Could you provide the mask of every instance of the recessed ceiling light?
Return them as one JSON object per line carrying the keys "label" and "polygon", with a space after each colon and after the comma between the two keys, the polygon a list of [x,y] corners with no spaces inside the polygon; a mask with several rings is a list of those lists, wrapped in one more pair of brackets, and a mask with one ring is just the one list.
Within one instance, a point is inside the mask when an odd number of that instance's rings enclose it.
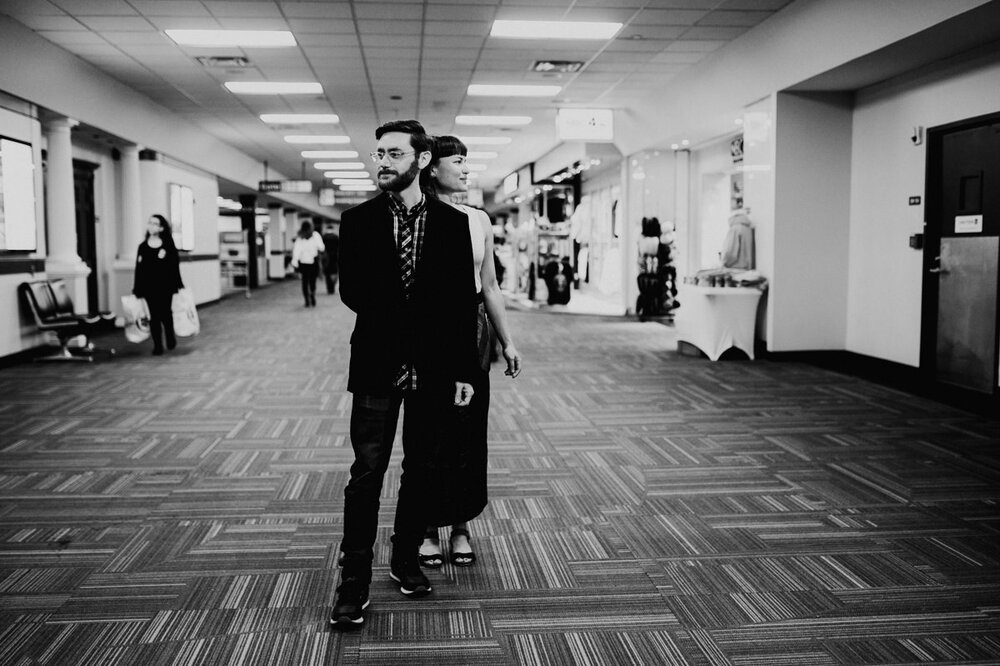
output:
{"label": "recessed ceiling light", "polygon": [[374,191],[378,188],[374,184],[370,185],[359,184],[355,185],[347,184],[337,186],[343,191],[359,191],[363,192],[368,191]]}
{"label": "recessed ceiling light", "polygon": [[254,30],[187,30],[169,29],[164,32],[176,43],[180,45],[202,47],[253,47],[262,48],[295,46],[296,42],[292,33],[288,31]]}
{"label": "recessed ceiling light", "polygon": [[273,114],[261,114],[260,118],[263,122],[271,124],[338,124],[340,119],[337,114],[278,113]]}
{"label": "recessed ceiling light", "polygon": [[331,178],[369,179],[372,176],[366,171],[324,171],[324,177]]}
{"label": "recessed ceiling light", "polygon": [[513,126],[526,125],[532,122],[531,116],[499,115],[484,115],[480,116],[468,115],[458,115],[455,120],[456,124],[463,125],[482,125]]}
{"label": "recessed ceiling light", "polygon": [[332,135],[289,135],[284,137],[285,141],[289,143],[304,144],[341,144],[350,143],[350,139],[348,136]]}
{"label": "recessed ceiling light", "polygon": [[358,161],[360,162],[325,162],[315,163],[317,168],[337,170],[353,170],[366,169],[368,165],[367,163]]}
{"label": "recessed ceiling light", "polygon": [[269,94],[285,95],[290,94],[322,94],[323,89],[320,83],[316,82],[249,82],[231,81],[224,84],[229,91],[238,94],[262,95]]}
{"label": "recessed ceiling light", "polygon": [[622,27],[623,23],[611,22],[503,20],[494,20],[490,35],[496,37],[528,39],[608,39],[615,35]]}
{"label": "recessed ceiling light", "polygon": [[373,185],[374,183],[371,178],[340,178],[329,176],[325,173],[324,176],[331,178],[334,185],[355,185],[362,184]]}
{"label": "recessed ceiling light", "polygon": [[359,156],[358,152],[353,150],[306,150],[301,152],[301,157],[309,159],[353,159]]}
{"label": "recessed ceiling light", "polygon": [[498,157],[498,153],[493,151],[469,151],[467,155],[467,159],[493,159]]}
{"label": "recessed ceiling light", "polygon": [[559,93],[561,86],[551,85],[496,84],[469,84],[467,91],[470,96],[508,96],[531,97],[552,97]]}
{"label": "recessed ceiling light", "polygon": [[505,145],[511,143],[512,139],[511,137],[488,137],[462,136],[459,139],[468,146],[477,145]]}

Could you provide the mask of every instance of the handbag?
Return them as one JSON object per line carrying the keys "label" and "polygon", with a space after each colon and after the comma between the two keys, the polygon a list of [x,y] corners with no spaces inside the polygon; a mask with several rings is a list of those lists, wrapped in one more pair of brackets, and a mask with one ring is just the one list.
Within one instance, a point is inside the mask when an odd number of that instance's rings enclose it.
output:
{"label": "handbag", "polygon": [[175,335],[182,337],[190,337],[198,334],[200,330],[200,323],[193,297],[190,291],[186,288],[182,288],[173,295],[171,306]]}
{"label": "handbag", "polygon": [[149,323],[150,317],[147,303],[145,299],[130,295],[123,295],[121,298],[123,313],[125,338],[130,342],[137,343],[142,342],[150,337],[150,330]]}

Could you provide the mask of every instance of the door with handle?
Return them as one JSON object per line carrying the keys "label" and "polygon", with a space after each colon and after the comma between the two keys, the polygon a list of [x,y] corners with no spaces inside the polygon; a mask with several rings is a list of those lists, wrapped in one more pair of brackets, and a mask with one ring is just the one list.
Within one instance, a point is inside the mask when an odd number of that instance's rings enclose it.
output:
{"label": "door with handle", "polygon": [[928,179],[921,365],[936,381],[987,394],[998,394],[998,283],[1000,270],[1000,117],[994,116],[956,126],[931,130],[928,134]]}

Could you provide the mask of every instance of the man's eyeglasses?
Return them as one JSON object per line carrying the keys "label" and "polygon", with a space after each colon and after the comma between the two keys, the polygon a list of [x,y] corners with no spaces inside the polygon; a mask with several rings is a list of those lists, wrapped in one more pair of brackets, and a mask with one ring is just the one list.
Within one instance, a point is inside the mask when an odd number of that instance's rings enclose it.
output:
{"label": "man's eyeglasses", "polygon": [[371,152],[370,156],[374,163],[378,164],[384,160],[387,157],[391,163],[398,163],[406,156],[414,154],[416,151],[404,151],[392,149],[386,151],[381,150]]}

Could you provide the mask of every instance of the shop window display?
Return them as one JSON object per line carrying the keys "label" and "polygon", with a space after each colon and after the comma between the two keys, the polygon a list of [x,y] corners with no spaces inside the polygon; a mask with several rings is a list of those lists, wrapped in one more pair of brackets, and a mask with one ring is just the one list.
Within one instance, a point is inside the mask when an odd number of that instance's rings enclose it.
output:
{"label": "shop window display", "polygon": [[639,273],[637,277],[639,293],[636,305],[636,312],[641,321],[654,317],[669,316],[680,305],[676,298],[676,269],[673,264],[674,234],[673,223],[667,222],[662,226],[656,217],[642,218],[641,229],[642,235],[639,240]]}

